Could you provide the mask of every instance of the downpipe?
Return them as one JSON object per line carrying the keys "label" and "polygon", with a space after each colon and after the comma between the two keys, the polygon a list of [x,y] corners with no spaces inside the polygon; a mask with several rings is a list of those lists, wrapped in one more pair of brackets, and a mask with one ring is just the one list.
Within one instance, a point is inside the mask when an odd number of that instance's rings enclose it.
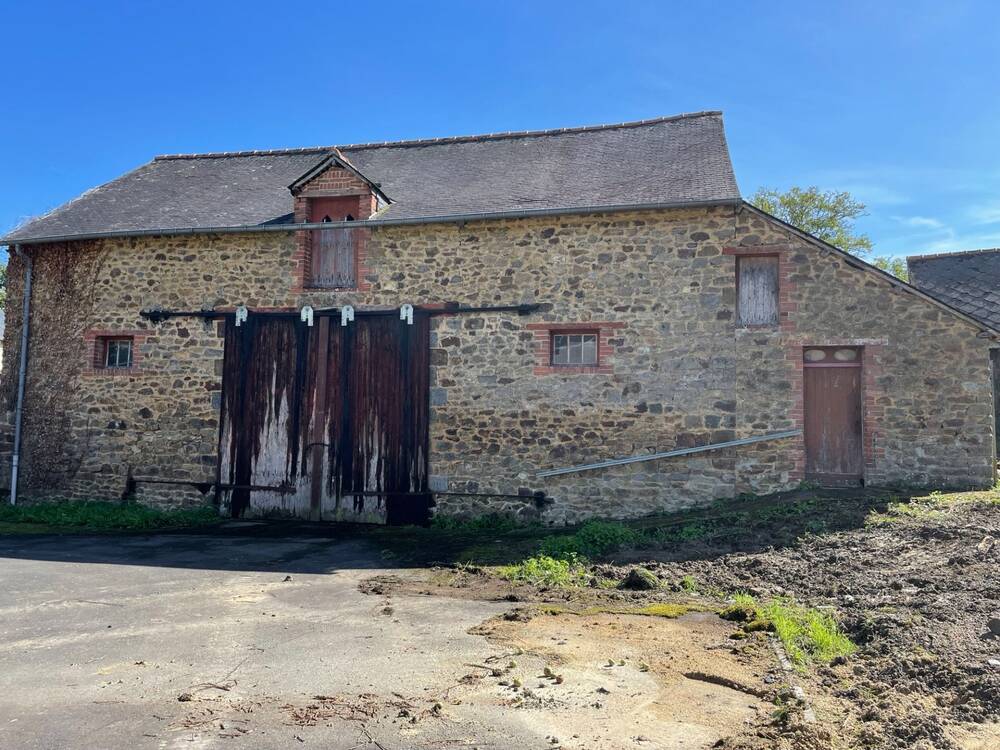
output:
{"label": "downpipe", "polygon": [[13,506],[17,504],[17,492],[24,398],[28,352],[33,263],[31,258],[22,252],[20,245],[14,245],[15,254],[26,263],[23,292],[21,331],[21,341],[14,432],[9,503]]}

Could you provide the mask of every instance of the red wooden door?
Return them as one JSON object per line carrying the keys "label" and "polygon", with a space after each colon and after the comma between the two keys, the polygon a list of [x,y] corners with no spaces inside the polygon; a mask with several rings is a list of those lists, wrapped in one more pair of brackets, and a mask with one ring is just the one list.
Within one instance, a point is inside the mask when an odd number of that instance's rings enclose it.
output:
{"label": "red wooden door", "polygon": [[861,484],[863,476],[861,351],[856,348],[838,347],[807,347],[804,352],[804,406],[807,479],[828,486],[847,486]]}

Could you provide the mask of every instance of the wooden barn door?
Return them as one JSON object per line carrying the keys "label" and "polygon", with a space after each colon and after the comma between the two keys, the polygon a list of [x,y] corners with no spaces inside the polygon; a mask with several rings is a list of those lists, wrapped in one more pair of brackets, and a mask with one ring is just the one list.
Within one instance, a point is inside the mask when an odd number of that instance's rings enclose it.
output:
{"label": "wooden barn door", "polygon": [[861,349],[846,347],[807,347],[804,351],[804,404],[806,459],[806,479],[827,486],[849,486],[862,484],[863,474]]}
{"label": "wooden barn door", "polygon": [[324,520],[381,523],[423,523],[429,516],[428,472],[429,362],[429,323],[427,315],[416,313],[411,325],[394,316],[359,317],[356,324],[341,326],[334,318],[327,333],[325,396],[317,395],[314,441],[318,471],[314,474],[313,509]]}
{"label": "wooden barn door", "polygon": [[310,485],[301,437],[309,419],[308,392],[310,371],[309,356],[311,329],[288,317],[252,316],[239,327],[231,320],[227,323],[220,439],[220,482],[233,488],[223,494],[233,517],[309,517]]}
{"label": "wooden barn door", "polygon": [[411,325],[397,315],[358,315],[355,321],[342,327],[338,315],[318,315],[311,327],[292,317],[253,315],[238,328],[230,321],[227,328],[222,425],[220,433],[220,479],[233,517],[282,517],[374,523],[423,523],[429,517],[428,471],[429,327],[427,315],[416,312]]}

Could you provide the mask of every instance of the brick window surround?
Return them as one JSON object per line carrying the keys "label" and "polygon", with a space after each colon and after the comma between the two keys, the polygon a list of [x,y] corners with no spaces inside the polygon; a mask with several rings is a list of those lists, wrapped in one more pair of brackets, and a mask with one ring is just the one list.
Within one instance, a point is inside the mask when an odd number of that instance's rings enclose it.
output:
{"label": "brick window surround", "polygon": [[790,318],[797,309],[797,304],[791,300],[797,288],[792,278],[793,270],[789,256],[792,249],[790,245],[775,244],[767,245],[723,247],[723,255],[734,256],[733,280],[734,285],[738,284],[738,264],[734,261],[740,257],[769,257],[777,258],[778,264],[778,325],[747,325],[738,323],[739,311],[735,311],[734,319],[737,327],[752,329],[779,329],[789,333],[794,327]]}
{"label": "brick window surround", "polygon": [[[614,347],[611,339],[615,331],[625,327],[625,323],[614,321],[592,321],[577,323],[528,323],[526,329],[533,331],[534,364],[533,373],[537,375],[580,374],[588,373],[609,374],[613,372],[611,361],[614,351]],[[595,365],[552,365],[552,338],[554,334],[574,334],[589,333],[597,335],[597,361]]]}
{"label": "brick window surround", "polygon": [[[136,374],[142,370],[142,347],[150,333],[148,330],[91,330],[84,333],[84,339],[86,347],[87,366],[82,373],[86,375],[111,377]],[[132,343],[131,367],[106,367],[106,359],[107,343],[112,340],[130,339]]]}

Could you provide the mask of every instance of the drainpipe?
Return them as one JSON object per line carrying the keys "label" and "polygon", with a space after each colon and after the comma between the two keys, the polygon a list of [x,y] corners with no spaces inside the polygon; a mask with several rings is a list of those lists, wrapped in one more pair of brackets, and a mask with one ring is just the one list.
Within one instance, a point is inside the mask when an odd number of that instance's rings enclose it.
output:
{"label": "drainpipe", "polygon": [[23,408],[28,352],[31,292],[32,288],[32,259],[21,251],[20,245],[14,245],[15,254],[26,263],[23,289],[20,356],[12,458],[10,492],[10,505],[16,505]]}

